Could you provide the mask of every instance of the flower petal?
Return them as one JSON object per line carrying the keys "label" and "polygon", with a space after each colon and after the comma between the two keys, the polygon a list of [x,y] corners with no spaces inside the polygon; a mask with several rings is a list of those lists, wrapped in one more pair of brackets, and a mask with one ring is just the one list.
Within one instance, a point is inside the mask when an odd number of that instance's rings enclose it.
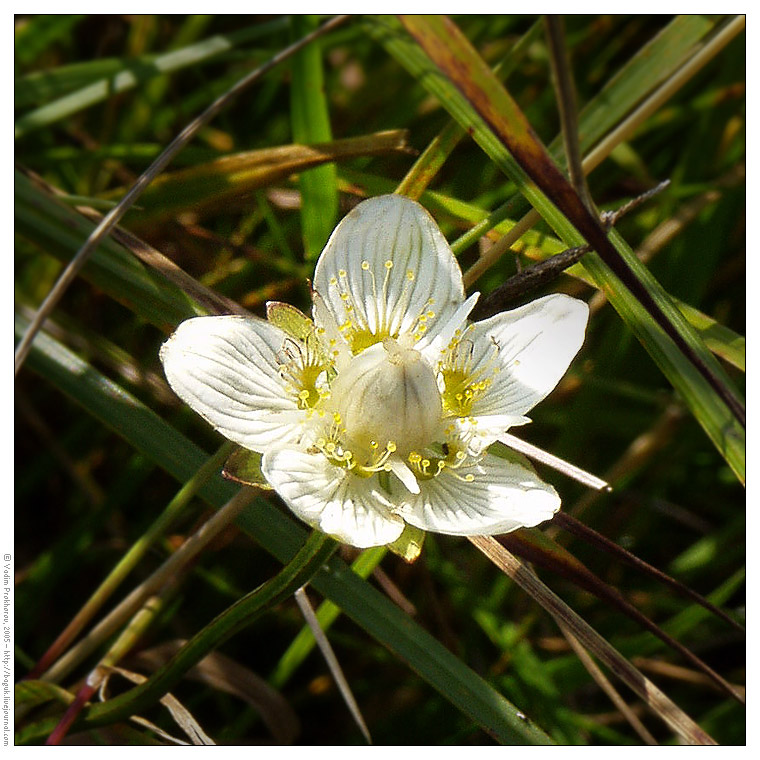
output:
{"label": "flower petal", "polygon": [[262,458],[262,470],[266,478],[294,513],[308,524],[358,548],[383,545],[394,541],[400,536],[404,526],[403,520],[390,511],[392,505],[377,489],[376,478],[360,478],[344,468],[333,465],[321,454],[311,454],[297,447],[281,447],[268,450]]}
{"label": "flower petal", "polygon": [[446,322],[436,326],[440,328],[436,332],[431,331],[418,341],[415,347],[434,365],[440,357],[441,353],[447,346],[457,331],[463,327],[470,313],[475,306],[480,296],[480,292],[475,292],[453,312]]}
{"label": "flower petal", "polygon": [[261,320],[236,316],[194,318],[183,322],[161,349],[160,355],[168,382],[179,397],[227,438],[249,449],[260,452],[273,443],[298,440],[307,413],[299,409],[295,396],[288,393],[279,372],[281,353],[288,338],[284,332]]}
{"label": "flower petal", "polygon": [[356,333],[396,337],[405,333],[433,338],[443,328],[464,299],[464,288],[460,268],[444,237],[426,210],[416,202],[398,195],[385,195],[364,201],[344,217],[331,236],[315,267],[314,288],[319,293],[349,342]]}
{"label": "flower petal", "polygon": [[[560,499],[553,487],[541,481],[525,459],[511,452],[507,460],[486,453],[478,463],[463,466],[454,471],[446,468],[437,476],[420,482],[420,495],[398,492],[398,497],[403,499],[398,511],[407,522],[422,529],[451,535],[494,535],[508,532],[523,527],[531,527],[551,518],[560,506]],[[474,476],[469,483],[466,479],[468,475]]]}
{"label": "flower petal", "polygon": [[394,455],[389,458],[388,463],[390,470],[411,493],[419,493],[419,484],[413,472],[403,460],[399,457]]}
{"label": "flower petal", "polygon": [[449,426],[446,430],[450,438],[457,439],[465,443],[468,451],[472,455],[478,455],[513,427],[528,424],[532,421],[525,416],[513,415],[483,415],[478,417],[456,418],[453,423],[453,427]]}
{"label": "flower petal", "polygon": [[491,385],[474,399],[471,412],[472,417],[506,414],[519,416],[525,414],[552,391],[564,374],[583,343],[588,316],[588,308],[585,302],[560,294],[555,294],[534,301],[515,310],[499,314],[471,326],[464,339],[472,342],[472,374],[480,372],[491,379]]}

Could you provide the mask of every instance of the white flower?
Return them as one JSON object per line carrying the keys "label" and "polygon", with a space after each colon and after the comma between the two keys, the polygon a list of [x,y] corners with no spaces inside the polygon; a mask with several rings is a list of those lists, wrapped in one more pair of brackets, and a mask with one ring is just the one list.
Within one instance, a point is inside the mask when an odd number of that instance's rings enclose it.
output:
{"label": "white flower", "polygon": [[584,302],[556,294],[475,324],[467,321],[478,295],[465,299],[461,271],[447,243],[429,214],[419,204],[395,194],[363,201],[339,223],[317,263],[313,284],[313,320],[284,304],[269,304],[269,321],[231,316],[194,318],[183,323],[160,350],[167,378],[176,393],[228,439],[262,455],[261,468],[266,479],[295,514],[311,525],[359,548],[390,543],[398,538],[406,525],[453,535],[497,534],[547,521],[561,506],[555,488],[541,481],[522,455],[496,456],[487,449],[513,426],[530,421],[524,416],[556,386],[583,342],[588,310]]}

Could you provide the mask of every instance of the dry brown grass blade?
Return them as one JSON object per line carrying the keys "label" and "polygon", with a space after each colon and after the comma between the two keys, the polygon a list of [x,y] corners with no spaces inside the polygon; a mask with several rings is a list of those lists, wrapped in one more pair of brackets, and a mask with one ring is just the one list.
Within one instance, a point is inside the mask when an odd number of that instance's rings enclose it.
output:
{"label": "dry brown grass blade", "polygon": [[[271,733],[274,741],[279,745],[292,745],[300,732],[300,724],[297,716],[287,701],[261,677],[235,660],[219,652],[212,652],[185,673],[185,678],[197,681],[241,699],[257,711]],[[152,670],[156,670],[167,662],[186,642],[185,640],[173,640],[143,651],[130,658],[130,662],[133,666]]]}
{"label": "dry brown grass blade", "polygon": [[[187,736],[193,746],[215,746],[216,744],[203,730],[198,722],[190,712],[172,694],[167,693],[160,699],[160,703],[168,710],[174,720]],[[134,684],[141,684],[147,680],[145,676],[119,667],[108,667],[105,671],[100,691],[102,700],[106,699],[105,692],[110,674],[118,674]],[[151,722],[139,716],[132,716],[131,720],[150,729],[161,737],[174,744],[187,744],[187,743],[169,734]]]}
{"label": "dry brown grass blade", "polygon": [[600,688],[610,699],[619,711],[645,743],[651,746],[655,746],[659,744],[631,708],[626,703],[612,684],[585,649],[564,625],[559,624],[560,630],[580,661]]}
{"label": "dry brown grass blade", "polygon": [[[633,657],[632,661],[634,665],[642,670],[656,674],[663,677],[700,687],[708,686],[711,688],[716,688],[714,684],[700,672],[688,668],[652,658],[642,657]],[[745,687],[739,684],[734,684],[734,688],[744,694],[745,692]]]}
{"label": "dry brown grass blade", "polygon": [[303,587],[295,592],[296,601],[306,622],[309,627],[345,702],[354,720],[368,744],[372,744],[371,735],[354,696],[337,658],[320,624]]}
{"label": "dry brown grass blade", "polygon": [[561,625],[565,626],[578,640],[587,649],[592,653],[626,684],[674,731],[687,743],[693,745],[716,745],[717,743],[659,689],[539,579],[532,570],[517,559],[491,536],[472,536],[469,540],[489,559],[525,591]]}
{"label": "dry brown grass blade", "polygon": [[738,702],[744,705],[744,696],[719,674],[705,663],[690,650],[663,630],[633,605],[614,587],[604,582],[573,555],[552,539],[547,537],[539,529],[521,529],[500,537],[500,543],[507,549],[527,561],[551,571],[591,593],[603,602],[620,611],[658,638],[692,665],[711,679],[713,683]]}
{"label": "dry brown grass blade", "polygon": [[554,517],[553,522],[575,535],[585,540],[596,548],[606,552],[662,583],[692,601],[705,608],[741,633],[745,633],[745,628],[719,608],[699,594],[670,576],[640,559],[635,555],[584,524],[570,515],[559,511]]}
{"label": "dry brown grass blade", "polygon": [[[140,210],[129,215],[130,225],[142,234],[145,228],[152,229],[188,211],[196,219],[225,210],[250,208],[252,191],[282,182],[292,175],[329,163],[355,158],[396,154],[410,155],[416,152],[408,145],[408,130],[398,129],[310,145],[292,144],[234,154],[188,168],[166,173],[156,178],[142,196]],[[124,188],[109,191],[105,199],[117,199],[124,194]]]}

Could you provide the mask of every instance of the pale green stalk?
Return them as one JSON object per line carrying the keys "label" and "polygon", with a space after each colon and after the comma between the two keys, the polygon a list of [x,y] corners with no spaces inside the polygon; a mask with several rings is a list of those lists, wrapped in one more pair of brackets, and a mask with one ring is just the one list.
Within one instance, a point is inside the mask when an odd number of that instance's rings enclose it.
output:
{"label": "pale green stalk", "polygon": [[136,612],[146,599],[160,589],[166,581],[175,575],[222,531],[235,520],[256,495],[256,488],[242,488],[226,505],[219,510],[145,581],[135,589],[85,637],[54,664],[41,678],[55,682],[65,677],[107,638],[117,630]]}
{"label": "pale green stalk", "polygon": [[216,473],[221,470],[223,464],[234,448],[233,444],[225,442],[220,448],[177,493],[160,516],[123,556],[117,564],[60,635],[37,666],[38,670],[44,671],[52,664],[52,660],[60,656],[78,634],[92,619],[155,542],[181,513],[203,485]]}

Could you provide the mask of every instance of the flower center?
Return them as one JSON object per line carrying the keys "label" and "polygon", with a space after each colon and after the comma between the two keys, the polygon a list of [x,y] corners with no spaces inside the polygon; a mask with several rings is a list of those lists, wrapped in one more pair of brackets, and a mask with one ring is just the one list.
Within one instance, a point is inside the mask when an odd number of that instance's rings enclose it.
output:
{"label": "flower center", "polygon": [[350,445],[366,452],[391,445],[404,455],[413,450],[429,445],[439,431],[442,412],[442,404],[434,372],[418,351],[410,347],[412,336],[405,339],[386,338],[354,357],[331,385],[331,399],[341,417]]}

